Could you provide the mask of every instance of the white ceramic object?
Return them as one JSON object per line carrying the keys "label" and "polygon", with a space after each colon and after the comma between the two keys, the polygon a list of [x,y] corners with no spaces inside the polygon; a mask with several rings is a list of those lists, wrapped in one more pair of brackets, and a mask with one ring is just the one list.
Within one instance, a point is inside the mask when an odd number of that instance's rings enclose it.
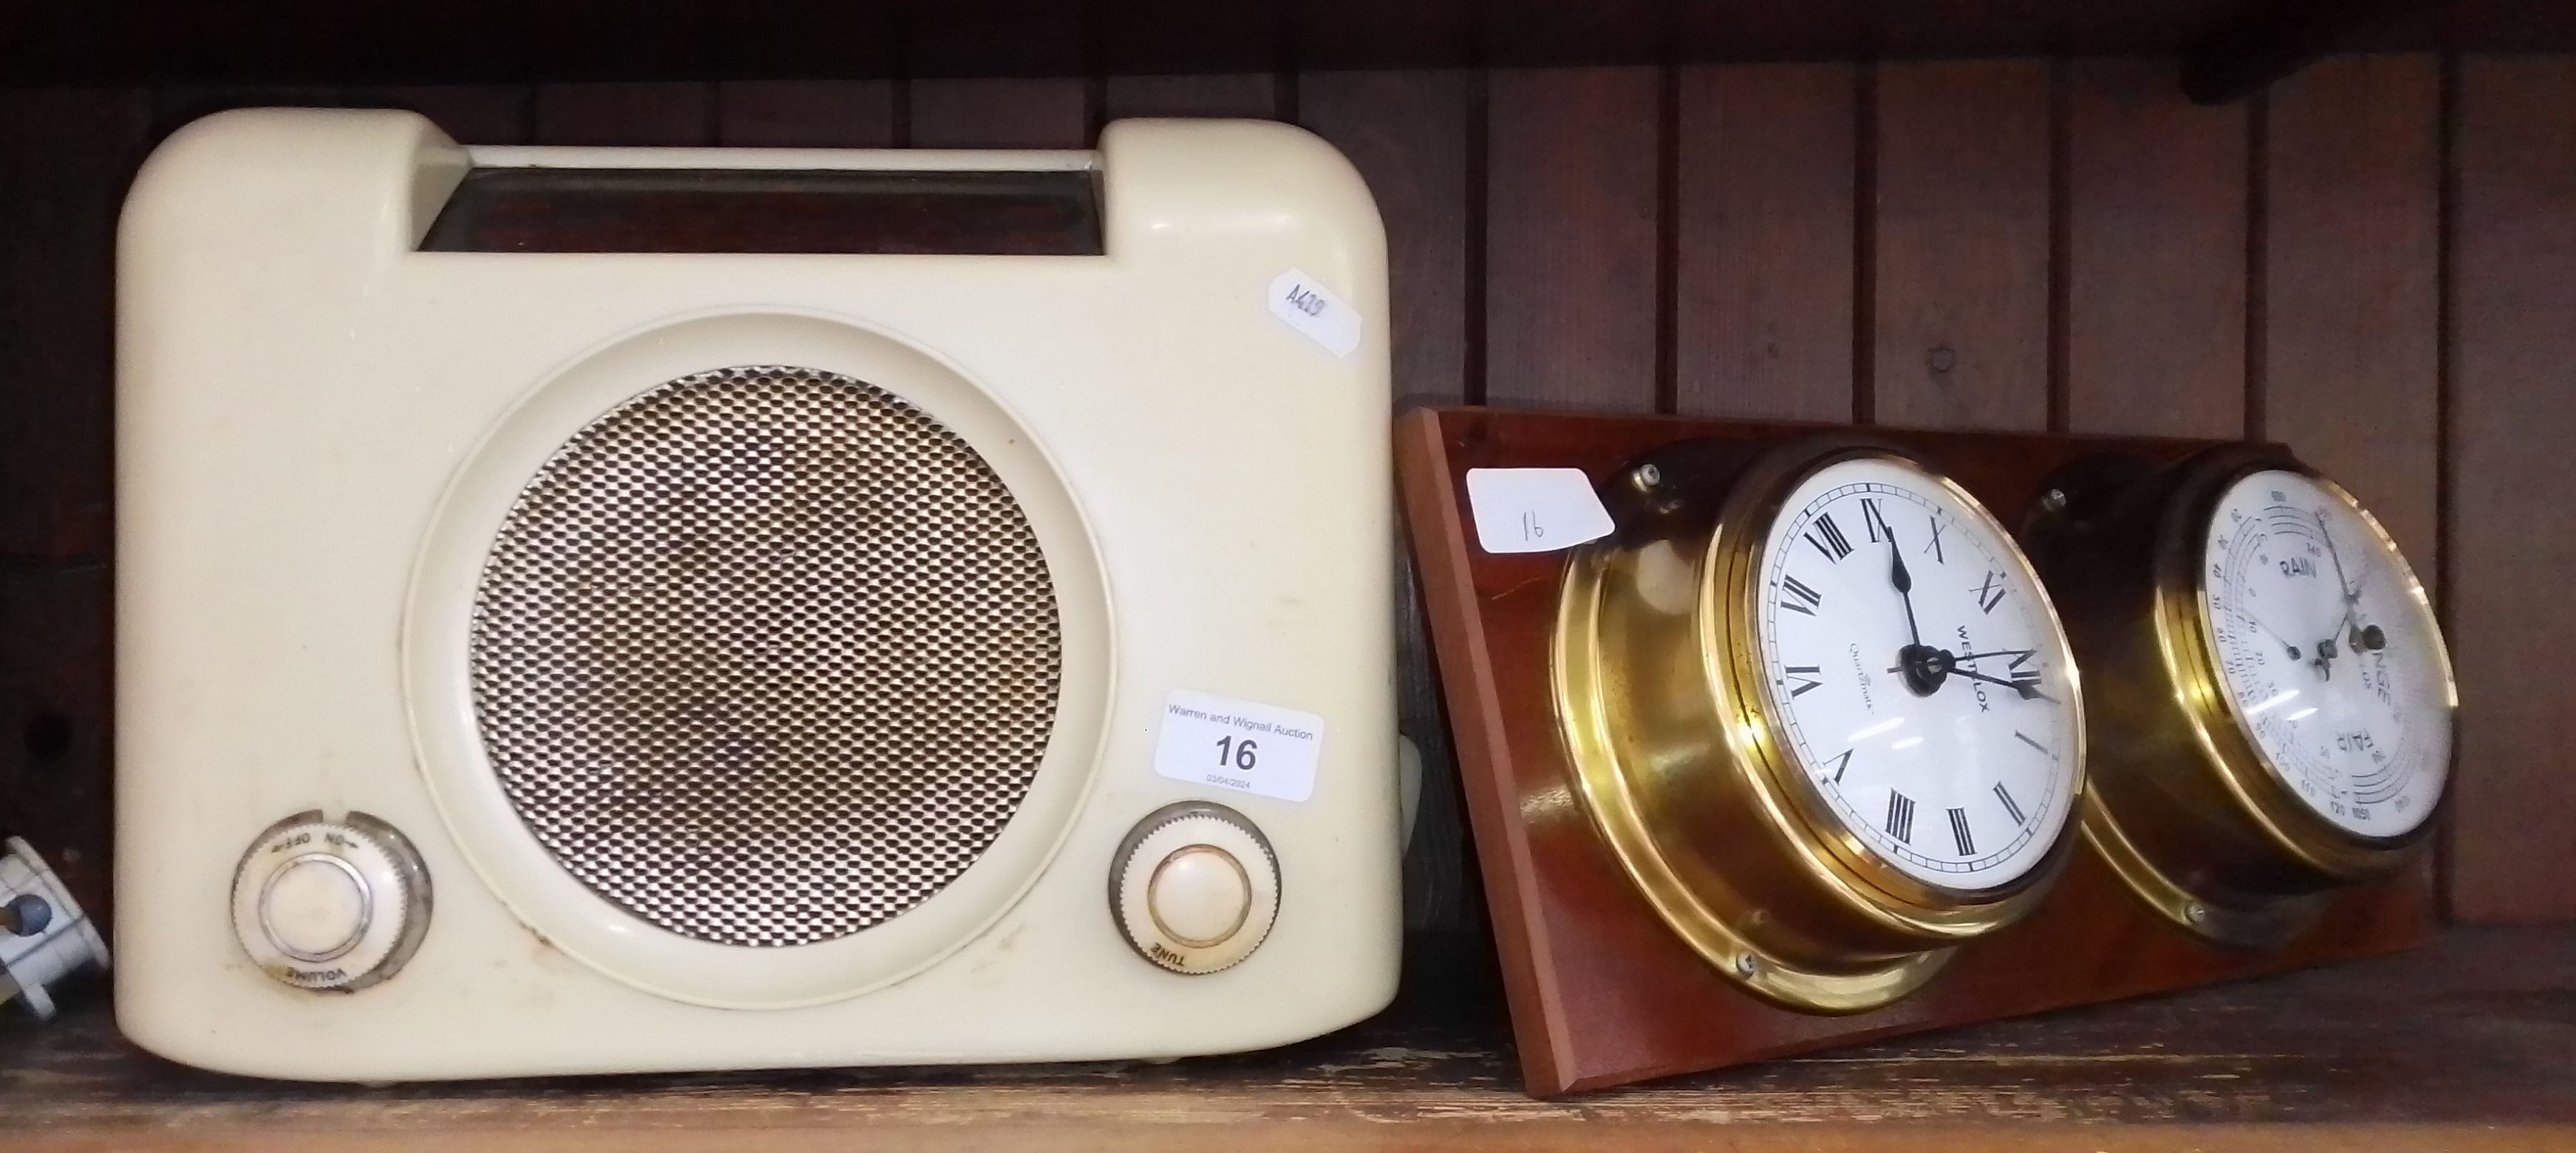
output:
{"label": "white ceramic object", "polygon": [[9,915],[0,919],[0,1004],[17,999],[39,1020],[52,1018],[57,1009],[48,987],[87,966],[109,967],[107,947],[97,928],[52,870],[24,839],[11,837],[0,843],[0,904]]}
{"label": "white ceramic object", "polygon": [[[1360,1020],[1392,997],[1399,946],[1399,826],[1389,630],[1391,519],[1384,239],[1371,198],[1345,159],[1304,131],[1265,122],[1130,121],[1109,126],[1096,153],[458,148],[419,116],[387,111],[256,110],[220,113],[172,135],[138,175],[122,221],[119,270],[118,1021],[138,1044],[183,1063],[259,1076],[352,1081],[784,1066],[1162,1057],[1271,1047]],[[1021,503],[1056,586],[1064,670],[1051,738],[1018,813],[955,881],[891,921],[819,943],[756,949],[672,933],[602,898],[559,864],[506,800],[474,723],[464,629],[479,566],[518,489],[565,439],[636,394],[691,373],[742,364],[793,364],[868,381],[921,408],[975,447]],[[417,250],[439,208],[472,167],[1097,170],[1105,252],[1098,256],[482,253]],[[1275,922],[1253,950],[1216,971],[1188,976],[1140,957],[1114,910],[1113,856],[1146,816],[1179,802],[1215,802],[1248,822],[1275,856]],[[1303,802],[1156,774],[1163,710],[1175,692],[1211,694],[1321,717],[1320,760]],[[1282,282],[1348,309],[1323,339],[1266,298]],[[399,837],[288,844],[261,839],[296,817]],[[331,957],[399,959],[391,975],[328,974]],[[356,893],[393,876],[416,853],[422,892]],[[281,979],[259,940],[291,955],[312,990]],[[1187,861],[1168,883],[1208,886]]]}

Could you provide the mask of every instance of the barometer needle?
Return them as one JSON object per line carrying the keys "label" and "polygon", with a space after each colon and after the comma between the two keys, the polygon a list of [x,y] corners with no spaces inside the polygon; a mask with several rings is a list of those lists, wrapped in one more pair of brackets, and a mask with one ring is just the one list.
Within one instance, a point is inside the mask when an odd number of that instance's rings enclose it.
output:
{"label": "barometer needle", "polygon": [[2336,572],[2339,593],[2344,601],[2343,612],[2327,638],[2319,643],[2315,666],[2322,677],[2331,678],[2331,660],[2336,654],[2336,638],[2344,638],[2347,647],[2355,647],[2361,631],[2357,618],[2359,590],[2350,584],[2340,560],[2338,547],[2321,511],[2312,513]]}
{"label": "barometer needle", "polygon": [[2282,645],[2291,659],[2295,660],[2300,658],[2301,652],[2300,648],[2286,639],[2283,635],[2263,621],[2248,608],[2237,606],[2232,609],[2235,615],[2258,628]]}
{"label": "barometer needle", "polygon": [[2338,590],[2349,607],[2358,602],[2359,590],[2351,585],[2340,562],[2339,550],[2322,514],[2319,510],[2312,514],[2316,520],[2320,535],[2324,541],[2337,574]]}

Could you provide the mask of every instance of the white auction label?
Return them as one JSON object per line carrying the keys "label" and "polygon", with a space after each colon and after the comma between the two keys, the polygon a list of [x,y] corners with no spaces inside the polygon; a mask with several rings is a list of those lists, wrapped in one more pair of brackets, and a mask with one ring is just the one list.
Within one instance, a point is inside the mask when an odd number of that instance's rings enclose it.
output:
{"label": "white auction label", "polygon": [[1347,357],[1361,344],[1362,318],[1349,304],[1304,271],[1292,268],[1276,277],[1270,284],[1267,301],[1271,313],[1339,357]]}
{"label": "white auction label", "polygon": [[1609,534],[1615,526],[1585,472],[1576,468],[1470,468],[1465,480],[1479,546],[1491,554],[1532,553],[1566,549]]}
{"label": "white auction label", "polygon": [[1323,718],[1306,712],[1178,689],[1169,695],[1163,712],[1155,759],[1155,770],[1162,776],[1295,802],[1311,798],[1323,736]]}

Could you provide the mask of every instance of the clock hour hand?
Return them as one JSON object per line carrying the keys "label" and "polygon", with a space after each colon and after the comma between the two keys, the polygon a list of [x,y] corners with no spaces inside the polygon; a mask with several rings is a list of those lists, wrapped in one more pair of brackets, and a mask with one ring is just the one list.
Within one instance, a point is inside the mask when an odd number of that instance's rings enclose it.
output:
{"label": "clock hour hand", "polygon": [[1899,592],[1909,628],[1909,644],[1918,648],[1922,645],[1919,627],[1911,602],[1910,595],[1913,584],[1891,526],[1883,526],[1888,541],[1891,560],[1890,577],[1891,585]]}
{"label": "clock hour hand", "polygon": [[1900,648],[1897,655],[1898,667],[1892,670],[1901,673],[1908,690],[1917,696],[1927,697],[1936,693],[1948,670],[1940,651],[1921,642],[1919,625],[1911,601],[1912,580],[1891,526],[1881,525],[1888,542],[1891,561],[1890,582],[1900,595],[1909,630],[1909,642]]}

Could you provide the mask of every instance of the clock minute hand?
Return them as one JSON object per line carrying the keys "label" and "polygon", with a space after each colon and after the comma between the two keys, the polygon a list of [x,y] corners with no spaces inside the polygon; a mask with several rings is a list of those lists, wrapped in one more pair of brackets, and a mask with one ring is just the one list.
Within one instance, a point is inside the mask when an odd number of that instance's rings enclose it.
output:
{"label": "clock minute hand", "polygon": [[2004,656],[2027,657],[2035,655],[2035,650],[2024,649],[2022,650],[1995,650],[1954,655],[1951,659],[1956,662],[1966,662],[1988,657]]}
{"label": "clock minute hand", "polygon": [[2040,691],[2037,680],[2009,680],[1988,675],[1974,670],[1958,667],[1954,664],[1947,670],[1949,674],[1994,684],[2015,690],[2022,699],[2037,699],[2048,700],[2054,703],[2056,699]]}

